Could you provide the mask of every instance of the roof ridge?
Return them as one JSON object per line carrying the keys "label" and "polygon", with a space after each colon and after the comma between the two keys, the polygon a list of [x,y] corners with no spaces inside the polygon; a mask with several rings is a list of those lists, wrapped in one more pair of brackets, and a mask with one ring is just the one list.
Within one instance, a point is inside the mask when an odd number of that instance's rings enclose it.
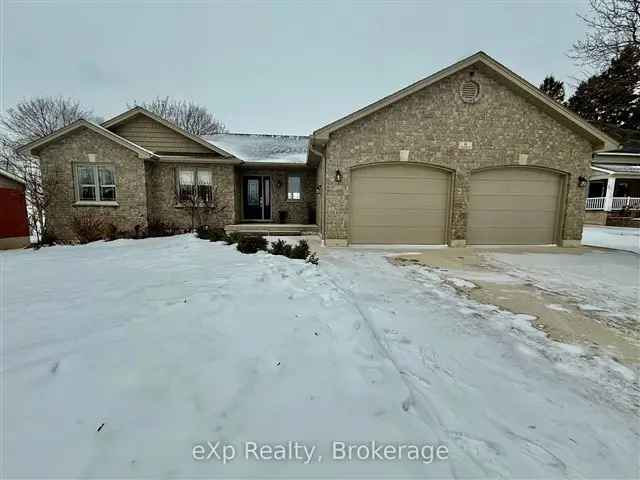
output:
{"label": "roof ridge", "polygon": [[220,132],[213,134],[207,135],[203,135],[203,137],[209,137],[217,135],[224,135],[247,136],[251,136],[274,137],[281,137],[296,138],[300,139],[305,138],[309,138],[309,135],[296,135],[282,134],[260,133],[256,133],[234,132]]}

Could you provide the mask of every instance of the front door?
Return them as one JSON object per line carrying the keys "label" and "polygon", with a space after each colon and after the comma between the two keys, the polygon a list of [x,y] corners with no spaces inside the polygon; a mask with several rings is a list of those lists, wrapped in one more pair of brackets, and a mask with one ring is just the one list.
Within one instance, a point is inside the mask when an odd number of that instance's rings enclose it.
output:
{"label": "front door", "polygon": [[245,176],[243,179],[243,198],[244,220],[271,220],[271,185],[269,176]]}

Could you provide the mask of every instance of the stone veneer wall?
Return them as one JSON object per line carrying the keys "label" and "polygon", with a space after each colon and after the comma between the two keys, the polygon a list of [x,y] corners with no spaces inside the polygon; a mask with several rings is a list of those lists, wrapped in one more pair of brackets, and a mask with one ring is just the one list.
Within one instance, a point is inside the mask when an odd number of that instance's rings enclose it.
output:
{"label": "stone veneer wall", "polygon": [[195,163],[183,164],[158,162],[151,164],[147,167],[147,187],[149,191],[149,217],[150,221],[158,220],[164,223],[169,223],[185,229],[191,228],[191,212],[178,204],[176,194],[177,168],[206,168],[211,170],[213,181],[216,186],[220,202],[226,205],[226,209],[210,222],[211,226],[223,226],[234,223],[235,217],[235,209],[234,194],[235,190],[234,173],[234,165]]}
{"label": "stone veneer wall", "polygon": [[605,225],[607,220],[607,212],[603,211],[594,211],[590,210],[585,212],[584,223],[586,224],[601,225]]}
{"label": "stone veneer wall", "polygon": [[[568,176],[562,236],[563,244],[574,244],[581,239],[586,190],[577,186],[577,176],[589,177],[592,148],[589,142],[510,89],[481,68],[477,67],[461,71],[372,114],[332,133],[326,150],[327,176],[324,181],[326,188],[325,238],[339,244],[349,240],[349,223],[350,168],[361,164],[399,161],[400,150],[410,150],[408,161],[436,165],[456,170],[451,221],[448,235],[450,244],[465,244],[471,172],[478,168],[521,164],[520,154],[527,154],[527,166],[546,167],[565,172]],[[471,70],[475,72],[473,80],[480,84],[480,98],[475,104],[464,103],[459,94],[462,79],[467,79]],[[459,150],[460,141],[473,141],[472,150]],[[344,174],[342,183],[336,183],[332,177],[337,168]]]}
{"label": "stone veneer wall", "polygon": [[[147,194],[144,181],[145,173],[144,160],[139,158],[136,153],[88,129],[82,129],[65,137],[43,149],[40,158],[44,184],[52,197],[46,212],[47,228],[60,239],[64,241],[76,241],[76,236],[71,227],[75,215],[89,214],[100,216],[105,223],[112,223],[121,231],[133,232],[137,226],[143,230],[147,228]],[[74,182],[74,163],[90,163],[89,154],[95,155],[95,162],[114,165],[116,177],[116,200],[119,206],[80,206],[76,204],[76,196]]]}
{"label": "stone veneer wall", "polygon": [[[271,220],[275,223],[279,223],[279,211],[283,210],[288,212],[288,218],[287,223],[294,224],[309,224],[309,208],[316,208],[316,169],[302,168],[245,168],[239,169],[238,182],[239,187],[238,194],[240,201],[240,208],[242,208],[242,176],[255,175],[268,175],[271,177],[272,189],[272,213]],[[291,201],[287,200],[287,179],[288,173],[302,173],[302,199],[299,201]],[[242,213],[240,210],[239,219],[242,220]]]}

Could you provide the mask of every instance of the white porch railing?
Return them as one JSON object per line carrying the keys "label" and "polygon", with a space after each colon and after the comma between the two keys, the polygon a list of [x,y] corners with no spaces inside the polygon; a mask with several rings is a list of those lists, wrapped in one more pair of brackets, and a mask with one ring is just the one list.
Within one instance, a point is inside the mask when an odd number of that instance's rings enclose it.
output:
{"label": "white porch railing", "polygon": [[636,197],[613,197],[612,202],[612,210],[619,210],[625,208],[625,207],[636,208],[636,209],[640,207],[640,198]]}
{"label": "white porch railing", "polygon": [[[626,207],[636,209],[640,209],[640,197],[612,197],[612,203],[611,210],[621,210]],[[602,210],[604,209],[606,197],[593,197],[586,199],[586,210]]]}
{"label": "white porch railing", "polygon": [[603,210],[605,201],[605,197],[593,197],[591,198],[587,198],[586,201],[586,210]]}

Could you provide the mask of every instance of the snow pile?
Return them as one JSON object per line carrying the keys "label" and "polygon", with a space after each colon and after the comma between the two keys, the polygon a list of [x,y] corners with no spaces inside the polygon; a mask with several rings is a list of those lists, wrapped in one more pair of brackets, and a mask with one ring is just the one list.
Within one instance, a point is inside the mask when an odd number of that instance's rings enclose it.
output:
{"label": "snow pile", "polygon": [[[2,367],[4,476],[10,477],[286,477],[290,478],[347,477],[631,477],[636,473],[637,439],[633,375],[623,367],[613,371],[608,363],[562,345],[552,345],[523,317],[465,299],[435,273],[414,267],[393,267],[383,253],[346,250],[324,251],[319,267],[268,254],[242,255],[231,246],[202,241],[187,235],[162,239],[130,240],[0,254],[3,315]],[[238,459],[231,461],[193,460],[193,447],[209,441],[240,447],[242,442],[275,443],[298,441],[317,448],[314,462]],[[331,460],[332,441],[447,445],[450,460],[425,463],[405,458],[393,461]]]}

